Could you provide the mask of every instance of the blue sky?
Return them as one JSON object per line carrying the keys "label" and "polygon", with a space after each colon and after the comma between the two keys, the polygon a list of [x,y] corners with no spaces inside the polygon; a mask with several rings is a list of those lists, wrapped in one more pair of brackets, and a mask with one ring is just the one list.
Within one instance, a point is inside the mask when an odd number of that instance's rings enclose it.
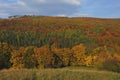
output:
{"label": "blue sky", "polygon": [[73,17],[73,16],[77,17],[75,16],[86,17],[92,17],[109,18],[120,18],[120,0],[0,0],[0,17],[3,18],[7,18],[8,16],[19,15],[40,15],[57,16],[68,16]]}

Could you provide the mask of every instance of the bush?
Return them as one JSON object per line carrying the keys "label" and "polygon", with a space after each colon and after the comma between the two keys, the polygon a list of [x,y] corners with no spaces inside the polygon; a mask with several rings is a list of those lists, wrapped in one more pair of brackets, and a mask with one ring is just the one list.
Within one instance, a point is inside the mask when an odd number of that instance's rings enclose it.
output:
{"label": "bush", "polygon": [[114,59],[108,59],[106,60],[102,63],[101,68],[106,70],[120,73],[120,60]]}

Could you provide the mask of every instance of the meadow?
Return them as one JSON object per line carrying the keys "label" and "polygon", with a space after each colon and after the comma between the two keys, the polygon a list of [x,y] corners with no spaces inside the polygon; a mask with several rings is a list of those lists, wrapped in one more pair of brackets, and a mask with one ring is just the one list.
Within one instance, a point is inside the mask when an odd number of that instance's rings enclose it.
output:
{"label": "meadow", "polygon": [[85,68],[71,67],[73,68],[69,68],[55,69],[17,69],[1,70],[0,73],[0,80],[120,80],[120,74],[118,73],[111,72],[105,71],[101,71],[94,69]]}

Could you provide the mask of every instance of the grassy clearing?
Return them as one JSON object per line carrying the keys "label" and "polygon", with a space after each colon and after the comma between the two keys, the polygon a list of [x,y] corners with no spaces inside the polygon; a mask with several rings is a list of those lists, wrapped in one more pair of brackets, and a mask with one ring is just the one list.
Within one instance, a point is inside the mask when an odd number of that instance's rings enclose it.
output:
{"label": "grassy clearing", "polygon": [[40,70],[32,69],[26,69],[16,70],[12,69],[8,70],[1,70],[0,73],[0,80],[120,80],[120,74],[118,73],[109,72],[105,71],[99,71],[91,69],[77,68],[64,68],[62,69],[44,69]]}

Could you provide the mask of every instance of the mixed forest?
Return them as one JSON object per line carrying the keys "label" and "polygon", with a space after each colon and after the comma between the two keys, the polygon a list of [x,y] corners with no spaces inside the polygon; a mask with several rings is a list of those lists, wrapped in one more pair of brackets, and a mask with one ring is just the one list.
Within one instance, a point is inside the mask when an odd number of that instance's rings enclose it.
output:
{"label": "mixed forest", "polygon": [[72,18],[62,17],[37,16],[36,16],[20,16],[22,17],[5,19],[0,19],[0,69],[6,69],[13,68],[17,69],[26,68],[30,69],[33,68],[60,68],[70,66],[77,66],[96,67],[102,69],[118,72],[120,72],[120,19],[112,19],[92,18],[85,17],[81,18],[77,17]]}

